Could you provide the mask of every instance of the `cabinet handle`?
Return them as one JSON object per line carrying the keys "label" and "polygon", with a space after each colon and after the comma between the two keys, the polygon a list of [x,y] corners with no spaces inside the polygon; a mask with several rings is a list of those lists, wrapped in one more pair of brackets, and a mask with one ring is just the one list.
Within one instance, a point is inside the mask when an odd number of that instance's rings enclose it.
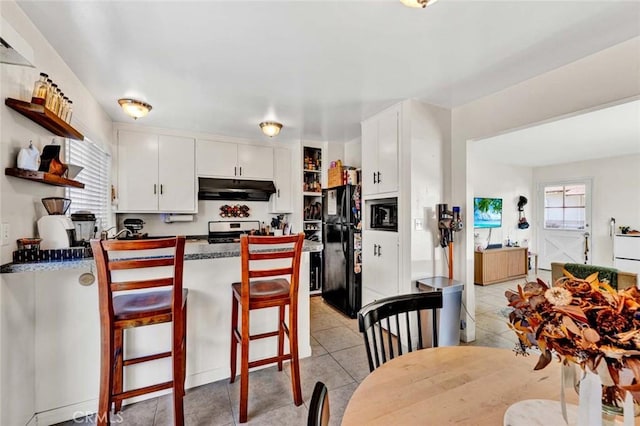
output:
{"label": "cabinet handle", "polygon": [[373,172],[373,182],[374,184],[378,183],[376,181],[376,174],[377,173]]}
{"label": "cabinet handle", "polygon": [[277,197],[280,198],[280,189],[278,189],[277,192]]}
{"label": "cabinet handle", "polygon": [[157,184],[154,184],[154,187],[153,192],[155,196],[157,193]]}
{"label": "cabinet handle", "polygon": [[378,245],[378,257],[382,256],[381,255],[381,245]]}
{"label": "cabinet handle", "polygon": [[377,256],[377,246],[378,248],[377,244],[374,244],[374,256]]}
{"label": "cabinet handle", "polygon": [[240,176],[242,176],[242,166],[239,167]]}
{"label": "cabinet handle", "polygon": [[381,179],[380,177],[381,173],[379,172],[377,172],[377,183],[381,183]]}
{"label": "cabinet handle", "polygon": [[163,192],[163,184],[160,184],[160,193],[162,196]]}
{"label": "cabinet handle", "polygon": [[237,166],[234,166],[234,176],[237,176]]}

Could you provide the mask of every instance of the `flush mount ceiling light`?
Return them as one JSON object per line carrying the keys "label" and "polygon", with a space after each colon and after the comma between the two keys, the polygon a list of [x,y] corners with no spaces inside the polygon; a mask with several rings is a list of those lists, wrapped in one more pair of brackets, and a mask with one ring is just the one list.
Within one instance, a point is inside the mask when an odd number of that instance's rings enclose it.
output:
{"label": "flush mount ceiling light", "polygon": [[437,1],[438,0],[400,0],[405,6],[415,8],[424,8],[429,5],[431,5]]}
{"label": "flush mount ceiling light", "polygon": [[259,125],[261,129],[264,134],[270,137],[277,136],[280,132],[280,131],[283,126],[281,123],[275,122],[261,122]]}
{"label": "flush mount ceiling light", "polygon": [[150,104],[137,100],[129,98],[120,98],[118,102],[126,114],[136,119],[146,116],[152,108]]}

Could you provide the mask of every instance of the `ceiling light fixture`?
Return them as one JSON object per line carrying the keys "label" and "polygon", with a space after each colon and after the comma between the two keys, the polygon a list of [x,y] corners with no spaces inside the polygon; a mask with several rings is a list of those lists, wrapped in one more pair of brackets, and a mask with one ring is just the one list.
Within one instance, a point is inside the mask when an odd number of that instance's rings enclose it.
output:
{"label": "ceiling light fixture", "polygon": [[130,116],[135,119],[141,118],[147,115],[152,108],[150,104],[137,100],[129,98],[120,98],[118,102],[126,114]]}
{"label": "ceiling light fixture", "polygon": [[400,0],[402,4],[403,4],[408,7],[417,8],[424,8],[436,2],[438,0]]}
{"label": "ceiling light fixture", "polygon": [[283,126],[281,123],[275,122],[261,122],[259,125],[261,129],[264,134],[270,137],[277,136],[280,132],[280,131]]}

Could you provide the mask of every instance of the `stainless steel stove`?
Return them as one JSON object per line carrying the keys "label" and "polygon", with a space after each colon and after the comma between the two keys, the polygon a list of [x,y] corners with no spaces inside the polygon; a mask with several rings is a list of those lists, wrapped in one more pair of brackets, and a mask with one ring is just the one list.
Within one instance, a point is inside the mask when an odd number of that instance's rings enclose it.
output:
{"label": "stainless steel stove", "polygon": [[210,221],[208,224],[208,241],[210,244],[219,243],[225,243],[238,242],[241,234],[248,234],[252,231],[258,232],[260,228],[260,221]]}

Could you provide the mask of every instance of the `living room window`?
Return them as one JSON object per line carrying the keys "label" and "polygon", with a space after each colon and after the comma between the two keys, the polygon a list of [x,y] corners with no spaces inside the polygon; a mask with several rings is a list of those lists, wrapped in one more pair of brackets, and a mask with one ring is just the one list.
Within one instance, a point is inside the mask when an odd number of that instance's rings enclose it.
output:
{"label": "living room window", "polygon": [[586,225],[586,206],[587,188],[586,184],[575,183],[564,185],[552,185],[544,187],[544,229],[570,230],[584,230]]}

